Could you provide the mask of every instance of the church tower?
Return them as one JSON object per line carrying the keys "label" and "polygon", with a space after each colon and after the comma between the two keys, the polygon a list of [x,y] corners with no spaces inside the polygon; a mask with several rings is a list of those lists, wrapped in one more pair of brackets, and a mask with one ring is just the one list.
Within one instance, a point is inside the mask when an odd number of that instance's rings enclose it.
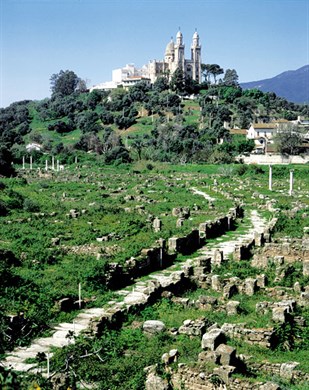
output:
{"label": "church tower", "polygon": [[179,30],[176,36],[175,52],[174,61],[175,61],[174,65],[174,69],[175,71],[178,67],[179,68],[184,72],[185,59],[184,50],[185,52],[185,47],[183,44],[183,36],[180,30]]}
{"label": "church tower", "polygon": [[165,50],[164,59],[160,61],[154,60],[149,62],[149,63],[145,68],[144,75],[145,73],[152,83],[160,76],[168,76],[170,80],[173,74],[178,68],[181,69],[185,77],[193,79],[199,84],[201,81],[201,46],[199,42],[199,36],[196,30],[193,35],[191,49],[191,59],[185,59],[185,46],[183,42],[183,35],[179,28],[176,36],[176,40],[171,39],[167,45]]}
{"label": "church tower", "polygon": [[199,84],[201,81],[201,47],[199,43],[199,36],[196,30],[193,36],[191,48],[191,59],[193,64],[192,69],[192,79],[198,82]]}
{"label": "church tower", "polygon": [[173,38],[171,38],[171,41],[167,44],[165,52],[165,59],[164,59],[168,64],[172,64],[170,63],[174,62],[175,53],[174,44]]}

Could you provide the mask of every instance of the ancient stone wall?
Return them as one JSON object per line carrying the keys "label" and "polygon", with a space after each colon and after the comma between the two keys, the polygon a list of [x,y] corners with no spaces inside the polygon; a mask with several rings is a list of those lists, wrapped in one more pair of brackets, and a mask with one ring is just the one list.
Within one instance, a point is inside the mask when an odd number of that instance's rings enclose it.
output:
{"label": "ancient stone wall", "polygon": [[165,268],[171,265],[177,253],[184,254],[190,254],[202,247],[205,243],[205,239],[210,238],[217,237],[234,228],[237,219],[243,215],[243,208],[238,205],[230,209],[227,216],[223,216],[214,221],[208,221],[200,225],[199,230],[195,229],[186,235],[179,237],[171,237],[166,244],[164,240],[160,240],[155,247],[143,249],[138,257],[127,260],[124,266],[114,263],[109,264],[106,274],[106,282],[109,288],[118,289],[126,285],[131,281],[136,278],[157,270]]}
{"label": "ancient stone wall", "polygon": [[[195,390],[227,390],[225,389],[234,390],[260,390],[264,387],[261,387],[266,383],[260,382],[253,383],[242,379],[230,377],[227,373],[225,380],[226,384],[220,379],[219,375],[215,375],[207,373],[202,367],[198,368],[199,367],[193,368],[188,366],[184,364],[179,364],[177,370],[172,371],[172,383],[173,387],[178,389]],[[224,371],[228,372],[228,366],[222,366],[220,374],[224,376]],[[276,389],[274,388],[268,387],[268,389]]]}
{"label": "ancient stone wall", "polygon": [[302,262],[304,263],[309,261],[309,246],[304,244],[304,240],[298,239],[284,239],[278,242],[266,243],[261,249],[256,252],[252,260],[252,266],[262,268],[266,268],[272,262],[277,265],[281,265],[284,263],[288,264],[296,262]]}

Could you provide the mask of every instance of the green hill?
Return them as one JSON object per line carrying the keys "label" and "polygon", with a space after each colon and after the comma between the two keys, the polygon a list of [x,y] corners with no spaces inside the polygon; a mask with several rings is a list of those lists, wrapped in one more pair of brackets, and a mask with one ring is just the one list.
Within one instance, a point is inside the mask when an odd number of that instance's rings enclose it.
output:
{"label": "green hill", "polygon": [[[76,156],[85,153],[96,153],[102,163],[125,163],[135,160],[144,159],[156,161],[176,162],[231,162],[236,154],[253,149],[252,143],[238,136],[232,136],[224,126],[224,122],[228,122],[231,127],[248,128],[251,122],[266,122],[282,118],[290,120],[306,114],[307,107],[288,102],[272,93],[264,93],[256,89],[243,91],[238,85],[203,85],[170,90],[168,84],[155,83],[152,87],[142,82],[127,90],[119,88],[110,92],[95,90],[91,92],[73,92],[68,95],[54,93],[51,98],[40,101],[23,101],[14,103],[0,111],[0,138],[2,146],[0,160],[8,163],[21,164],[24,155],[27,159],[31,153],[36,161],[43,161],[50,155],[56,156],[63,163],[69,162]],[[26,151],[25,146],[32,143],[39,144],[40,151]],[[7,164],[0,173],[4,174],[9,169]]]}

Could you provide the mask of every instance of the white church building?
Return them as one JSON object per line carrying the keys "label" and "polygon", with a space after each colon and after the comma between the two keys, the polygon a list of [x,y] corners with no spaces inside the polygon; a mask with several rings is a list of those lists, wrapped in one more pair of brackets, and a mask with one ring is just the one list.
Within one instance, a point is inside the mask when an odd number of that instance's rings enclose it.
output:
{"label": "white church building", "polygon": [[179,68],[183,71],[185,77],[189,77],[199,83],[201,82],[201,47],[197,31],[194,32],[191,45],[191,59],[185,59],[185,47],[181,31],[178,31],[176,35],[176,43],[173,39],[167,44],[163,60],[152,60],[146,65],[139,69],[134,66],[134,64],[128,64],[122,68],[112,70],[112,81],[110,81],[96,85],[90,88],[90,92],[94,89],[107,89],[105,90],[116,88],[121,85],[126,86],[134,85],[134,84],[143,80],[154,83],[158,77],[165,76],[170,79],[174,72]]}

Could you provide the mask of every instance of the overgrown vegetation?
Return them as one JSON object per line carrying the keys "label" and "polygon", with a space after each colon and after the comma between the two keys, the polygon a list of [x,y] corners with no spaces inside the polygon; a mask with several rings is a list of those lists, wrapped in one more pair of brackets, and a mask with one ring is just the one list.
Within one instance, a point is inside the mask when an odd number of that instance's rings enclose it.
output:
{"label": "overgrown vegetation", "polygon": [[[247,229],[249,211],[253,209],[269,219],[280,211],[274,239],[284,237],[302,238],[309,223],[308,210],[308,166],[273,166],[273,191],[268,189],[268,168],[232,163],[235,155],[250,152],[253,143],[237,136],[231,136],[222,125],[228,120],[233,126],[246,127],[251,120],[289,118],[305,113],[305,108],[259,91],[242,91],[235,82],[235,74],[230,70],[223,84],[196,86],[176,75],[171,86],[165,78],[156,81],[152,89],[143,83],[126,90],[83,92],[83,85],[76,75],[63,71],[53,77],[54,88],[51,99],[38,102],[23,101],[1,110],[0,129],[0,220],[0,353],[30,342],[36,336],[44,334],[56,322],[73,320],[76,311],[60,312],[59,301],[63,298],[78,299],[78,284],[82,286],[82,296],[88,307],[100,307],[112,299],[119,299],[107,284],[106,274],[111,263],[125,266],[127,260],[138,257],[142,249],[157,245],[158,240],[188,234],[201,223],[222,216],[237,202],[245,204],[246,214],[233,231],[220,238],[222,242]],[[141,326],[146,319],[161,319],[169,329],[179,327],[184,320],[207,317],[207,325],[226,322],[226,313],[219,309],[206,312],[193,306],[186,309],[168,298],[128,318],[122,329],[111,331],[105,330],[99,338],[78,337],[76,343],[55,351],[51,369],[58,372],[67,372],[65,388],[73,388],[84,382],[97,383],[101,389],[138,389],[144,387],[145,367],[160,362],[162,354],[173,348],[178,348],[182,362],[194,364],[200,349],[200,339],[167,333],[149,338],[142,333]],[[284,327],[277,326],[279,346],[275,352],[252,347],[241,341],[228,340],[241,353],[252,353],[260,361],[267,358],[276,361],[303,360],[308,348],[306,327],[301,329],[291,322]],[[270,315],[256,317],[255,306],[259,300],[272,300],[259,292],[252,298],[238,294],[240,314],[228,318],[231,323],[245,322],[249,327],[264,327],[271,321]],[[297,280],[303,289],[308,283],[298,263],[288,267],[283,278],[278,280],[275,267],[272,263],[265,272],[272,287],[292,288]],[[0,386],[51,389],[51,383],[40,375],[20,377],[0,369]],[[231,261],[212,271],[224,278],[234,276],[243,279],[256,276],[260,271],[245,261],[235,263]],[[218,292],[199,290],[182,292],[181,296],[193,300],[204,294],[218,298]],[[186,206],[190,211],[178,226],[172,209]],[[64,170],[51,170],[51,156],[65,165]],[[290,195],[288,191],[290,169],[294,169],[294,192]],[[41,144],[41,150],[26,152],[25,145],[30,142]],[[41,369],[46,368],[46,357],[39,355],[35,360]],[[155,216],[162,222],[161,230],[156,232],[152,226]],[[193,194],[193,188],[206,193],[206,197]],[[194,100],[185,99],[189,92],[197,94]],[[221,69],[210,68],[209,72],[220,75]],[[307,310],[298,313],[309,321]],[[219,242],[208,239],[209,248]],[[30,155],[33,160],[33,170],[29,169]],[[185,257],[180,255],[175,261],[180,263]],[[26,163],[22,170],[23,156]],[[49,165],[45,171],[45,159]]]}
{"label": "overgrown vegetation", "polygon": [[[266,93],[256,90],[242,91],[232,70],[228,69],[221,84],[212,84],[208,81],[198,85],[193,84],[176,73],[170,83],[164,78],[158,79],[152,87],[143,82],[136,84],[128,90],[118,88],[110,92],[94,90],[90,93],[86,92],[84,82],[72,71],[61,71],[51,77],[52,98],[39,101],[23,101],[14,103],[0,111],[0,140],[2,146],[0,152],[0,174],[11,176],[14,172],[11,162],[21,163],[23,155],[28,160],[31,154],[35,161],[43,163],[47,155],[53,155],[63,163],[69,163],[80,151],[96,153],[106,163],[125,163],[142,159],[180,163],[195,162],[230,163],[236,155],[250,152],[254,146],[253,141],[242,136],[232,135],[224,126],[224,122],[229,122],[231,127],[248,128],[250,123],[256,121],[268,122],[274,119],[288,118],[296,119],[298,115],[307,115],[307,107],[288,102],[272,93]],[[25,144],[36,143],[40,145],[40,151],[25,151]],[[195,99],[187,99],[194,92]],[[214,67],[210,72],[216,72]]]}

